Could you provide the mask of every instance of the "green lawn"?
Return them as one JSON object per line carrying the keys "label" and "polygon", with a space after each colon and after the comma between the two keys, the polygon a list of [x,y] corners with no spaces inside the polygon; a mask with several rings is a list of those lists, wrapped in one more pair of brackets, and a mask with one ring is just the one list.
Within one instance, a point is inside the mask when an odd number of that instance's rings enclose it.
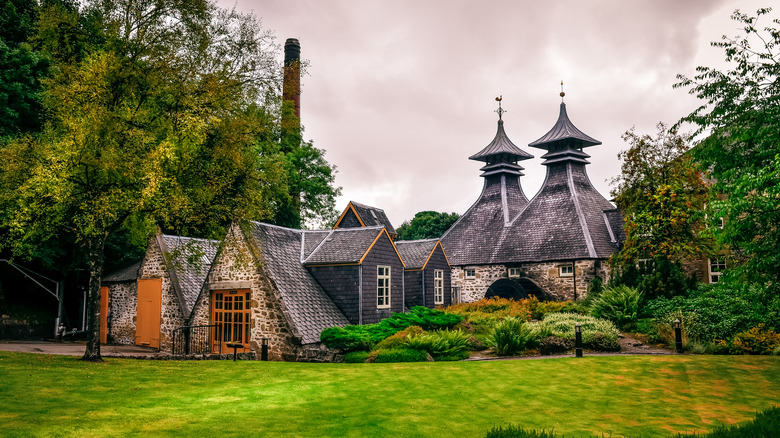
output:
{"label": "green lawn", "polygon": [[621,356],[511,361],[383,364],[320,364],[212,361],[191,362],[108,359],[104,364],[84,363],[69,357],[0,352],[0,436],[120,436],[133,435],[232,436],[483,436],[492,426],[511,423],[528,428],[544,428],[567,434],[654,437],[682,431],[705,431],[721,423],[731,424],[751,419],[756,411],[780,404],[780,357],[754,356]]}

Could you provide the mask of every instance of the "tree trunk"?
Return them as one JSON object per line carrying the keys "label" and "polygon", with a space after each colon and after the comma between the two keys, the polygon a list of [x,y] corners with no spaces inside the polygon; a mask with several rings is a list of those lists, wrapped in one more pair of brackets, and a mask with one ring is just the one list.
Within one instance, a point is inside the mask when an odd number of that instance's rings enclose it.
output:
{"label": "tree trunk", "polygon": [[106,237],[103,235],[89,238],[87,242],[88,260],[90,274],[88,292],[88,299],[87,340],[85,353],[81,360],[93,362],[103,362],[100,352],[100,294],[101,280],[104,261],[104,248]]}

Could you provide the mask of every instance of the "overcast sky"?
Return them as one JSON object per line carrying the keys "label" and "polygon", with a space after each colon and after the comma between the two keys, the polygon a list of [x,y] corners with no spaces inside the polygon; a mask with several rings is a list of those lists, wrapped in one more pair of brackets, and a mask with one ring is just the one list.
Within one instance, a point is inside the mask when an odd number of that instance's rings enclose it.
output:
{"label": "overcast sky", "polygon": [[538,157],[544,152],[526,145],[544,135],[558,119],[560,82],[564,81],[565,100],[570,119],[581,130],[604,144],[586,149],[591,156],[588,172],[595,187],[609,199],[609,180],[621,172],[617,153],[627,146],[619,136],[634,125],[638,133],[654,134],[657,121],[673,123],[697,106],[697,100],[684,90],[672,90],[676,73],[692,76],[697,65],[722,65],[722,50],[710,47],[709,42],[740,33],[737,24],[728,17],[737,8],[753,14],[758,7],[772,2],[747,0],[590,1],[574,0],[528,1],[394,0],[378,1],[356,0],[238,0],[237,9],[260,16],[264,28],[273,30],[280,45],[288,38],[299,38],[303,58],[310,62],[301,97],[304,137],[326,152],[326,159],[338,168],[336,183],[344,189],[336,208],[343,209],[350,200],[382,208],[396,227],[422,209],[464,214],[481,193],[480,163],[467,158],[485,147],[496,134],[496,97],[502,94],[506,134],[517,145],[537,158],[520,163],[527,169],[520,181],[529,199],[538,191],[546,171]]}

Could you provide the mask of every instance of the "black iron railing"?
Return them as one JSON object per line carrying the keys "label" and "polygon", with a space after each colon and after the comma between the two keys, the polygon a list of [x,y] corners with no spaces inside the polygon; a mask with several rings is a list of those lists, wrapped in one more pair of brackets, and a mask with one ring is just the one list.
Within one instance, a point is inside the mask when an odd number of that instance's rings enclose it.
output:
{"label": "black iron railing", "polygon": [[[172,354],[177,355],[204,354],[209,354],[214,353],[221,354],[221,342],[213,342],[214,338],[214,334],[218,327],[217,325],[206,325],[204,326],[185,326],[175,329],[173,335],[172,350]],[[211,351],[213,346],[219,351]]]}

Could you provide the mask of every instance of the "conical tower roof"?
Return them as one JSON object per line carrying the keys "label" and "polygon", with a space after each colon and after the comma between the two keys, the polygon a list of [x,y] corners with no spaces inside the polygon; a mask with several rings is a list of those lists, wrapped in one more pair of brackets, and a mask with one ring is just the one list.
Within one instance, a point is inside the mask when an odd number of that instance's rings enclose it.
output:
{"label": "conical tower roof", "polygon": [[492,161],[491,158],[506,158],[501,161],[514,162],[534,158],[531,154],[523,151],[512,142],[505,133],[503,120],[499,119],[498,122],[497,132],[493,140],[487,146],[477,153],[468,158],[472,160],[487,162]]}
{"label": "conical tower roof", "polygon": [[567,114],[565,103],[561,102],[559,117],[552,129],[539,139],[529,144],[530,147],[534,147],[551,151],[555,149],[555,145],[564,144],[569,144],[571,148],[581,148],[603,144],[601,142],[585,134],[576,127],[570,120]]}

